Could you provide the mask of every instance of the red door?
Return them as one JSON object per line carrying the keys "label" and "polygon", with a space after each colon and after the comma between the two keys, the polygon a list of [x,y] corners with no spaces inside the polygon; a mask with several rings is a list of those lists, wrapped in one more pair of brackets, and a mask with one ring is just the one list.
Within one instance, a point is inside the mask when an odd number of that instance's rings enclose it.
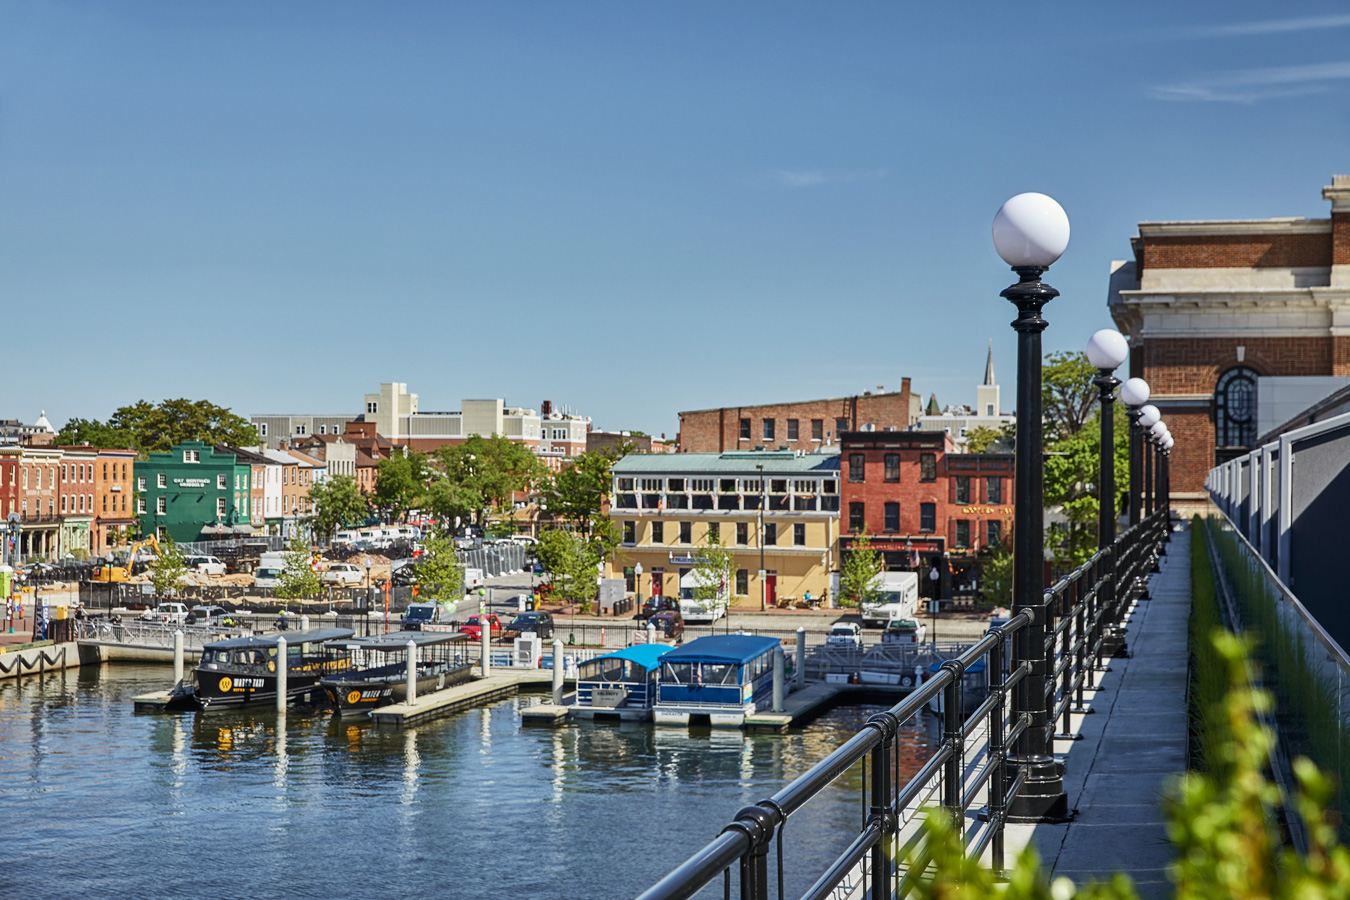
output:
{"label": "red door", "polygon": [[766,607],[776,607],[776,585],[777,577],[774,573],[766,576]]}

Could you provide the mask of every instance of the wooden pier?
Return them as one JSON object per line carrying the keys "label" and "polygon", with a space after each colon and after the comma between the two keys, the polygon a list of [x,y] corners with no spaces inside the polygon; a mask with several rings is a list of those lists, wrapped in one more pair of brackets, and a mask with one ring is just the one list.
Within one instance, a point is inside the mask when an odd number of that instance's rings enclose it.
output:
{"label": "wooden pier", "polygon": [[546,688],[552,685],[552,671],[539,669],[494,668],[487,678],[477,678],[470,682],[418,697],[415,704],[400,703],[377,708],[370,712],[370,719],[378,724],[402,727],[438,716],[445,715],[516,694],[523,687]]}

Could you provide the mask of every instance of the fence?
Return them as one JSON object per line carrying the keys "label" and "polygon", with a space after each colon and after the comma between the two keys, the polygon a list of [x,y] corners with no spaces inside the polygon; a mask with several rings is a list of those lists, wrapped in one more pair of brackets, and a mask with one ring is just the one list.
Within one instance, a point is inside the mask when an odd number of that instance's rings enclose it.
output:
{"label": "fence", "polygon": [[[691,897],[721,876],[724,896],[731,897],[733,877],[742,900],[767,900],[775,883],[779,898],[785,894],[783,863],[786,833],[820,844],[819,830],[785,831],[785,823],[809,801],[857,765],[862,767],[861,830],[840,833],[847,846],[806,891],[802,897],[869,896],[874,899],[901,895],[927,865],[926,839],[921,826],[921,809],[932,801],[951,818],[970,856],[988,855],[994,869],[1004,868],[1003,829],[1009,819],[1029,821],[1051,815],[1063,796],[1062,776],[1049,750],[1056,739],[1068,739],[1069,714],[1082,710],[1084,689],[1091,687],[1100,657],[1119,643],[1118,628],[1129,605],[1143,594],[1146,576],[1165,542],[1169,511],[1164,505],[1045,593],[1043,605],[1024,608],[957,657],[946,661],[935,675],[893,707],[872,717],[864,729],[771,798],[740,810],[718,836],[641,896],[641,900]],[[896,739],[900,728],[930,702],[941,698],[941,742],[909,781],[899,784],[902,749]],[[987,696],[963,719],[966,673],[980,661],[985,665]],[[768,859],[776,844],[777,868],[771,880]],[[1055,732],[1060,720],[1066,724],[1064,733]]]}

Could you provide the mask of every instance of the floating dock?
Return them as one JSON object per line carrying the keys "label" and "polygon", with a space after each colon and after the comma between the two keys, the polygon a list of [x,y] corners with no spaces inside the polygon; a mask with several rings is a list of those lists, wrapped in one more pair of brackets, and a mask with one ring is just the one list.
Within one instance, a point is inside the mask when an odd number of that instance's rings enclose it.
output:
{"label": "floating dock", "polygon": [[552,686],[552,671],[540,669],[508,669],[496,669],[487,677],[418,697],[415,704],[400,703],[377,708],[370,712],[370,719],[376,723],[402,727],[438,716],[445,715],[516,694],[522,686]]}
{"label": "floating dock", "polygon": [[139,711],[164,712],[170,695],[170,690],[162,690],[133,697],[134,710]]}

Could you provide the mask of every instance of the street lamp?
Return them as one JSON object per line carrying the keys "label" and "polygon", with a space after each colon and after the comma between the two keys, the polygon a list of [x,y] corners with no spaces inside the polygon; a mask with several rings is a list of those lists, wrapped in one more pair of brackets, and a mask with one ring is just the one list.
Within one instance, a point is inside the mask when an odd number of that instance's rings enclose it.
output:
{"label": "street lamp", "polygon": [[1114,375],[1114,370],[1124,362],[1128,354],[1128,344],[1120,333],[1112,329],[1103,329],[1093,333],[1085,350],[1090,363],[1098,369],[1099,375],[1092,381],[1099,389],[1100,417],[1099,479],[1099,549],[1105,549],[1114,542],[1117,513],[1114,468],[1114,422],[1113,413],[1114,389],[1122,383]]}
{"label": "street lamp", "polygon": [[1020,735],[1010,761],[1024,767],[1027,776],[1022,790],[1009,808],[1009,818],[1020,822],[1065,819],[1069,809],[1061,771],[1049,742],[1050,720],[1046,697],[1047,672],[1045,646],[1049,609],[1043,598],[1043,552],[1042,367],[1041,334],[1047,324],[1040,311],[1059,292],[1041,281],[1042,274],[1065,252],[1070,234],[1069,220],[1059,203],[1040,193],[1022,193],[1005,202],[994,219],[992,234],[996,251],[1018,276],[1019,281],[1000,293],[1017,307],[1018,315],[1012,325],[1018,336],[1014,544],[1014,615],[1028,611],[1033,623],[1016,634],[1015,659],[1028,667],[1028,674],[1016,688],[1017,710],[1029,716],[1028,726]]}
{"label": "street lamp", "polygon": [[756,468],[759,474],[760,487],[761,491],[760,503],[758,507],[758,541],[760,554],[759,577],[761,589],[761,612],[766,611],[766,575],[764,555],[764,527],[763,516],[766,499],[764,478],[763,473],[764,469],[763,464],[757,464]]}
{"label": "street lamp", "polygon": [[641,579],[643,572],[643,567],[640,561],[635,563],[634,567],[635,587],[635,603],[639,612],[640,612],[642,604],[641,595]]}
{"label": "street lamp", "polygon": [[1161,419],[1160,413],[1156,406],[1148,404],[1141,407],[1136,421],[1140,440],[1141,470],[1142,479],[1140,483],[1142,515],[1146,516],[1152,512],[1151,494],[1152,486],[1152,457],[1147,445],[1149,437],[1149,429]]}
{"label": "street lamp", "polygon": [[1142,378],[1134,377],[1126,380],[1121,386],[1120,397],[1129,410],[1127,421],[1129,441],[1129,484],[1128,521],[1131,526],[1138,524],[1140,516],[1141,452],[1138,430],[1135,424],[1140,408],[1149,400],[1150,390],[1148,383]]}

